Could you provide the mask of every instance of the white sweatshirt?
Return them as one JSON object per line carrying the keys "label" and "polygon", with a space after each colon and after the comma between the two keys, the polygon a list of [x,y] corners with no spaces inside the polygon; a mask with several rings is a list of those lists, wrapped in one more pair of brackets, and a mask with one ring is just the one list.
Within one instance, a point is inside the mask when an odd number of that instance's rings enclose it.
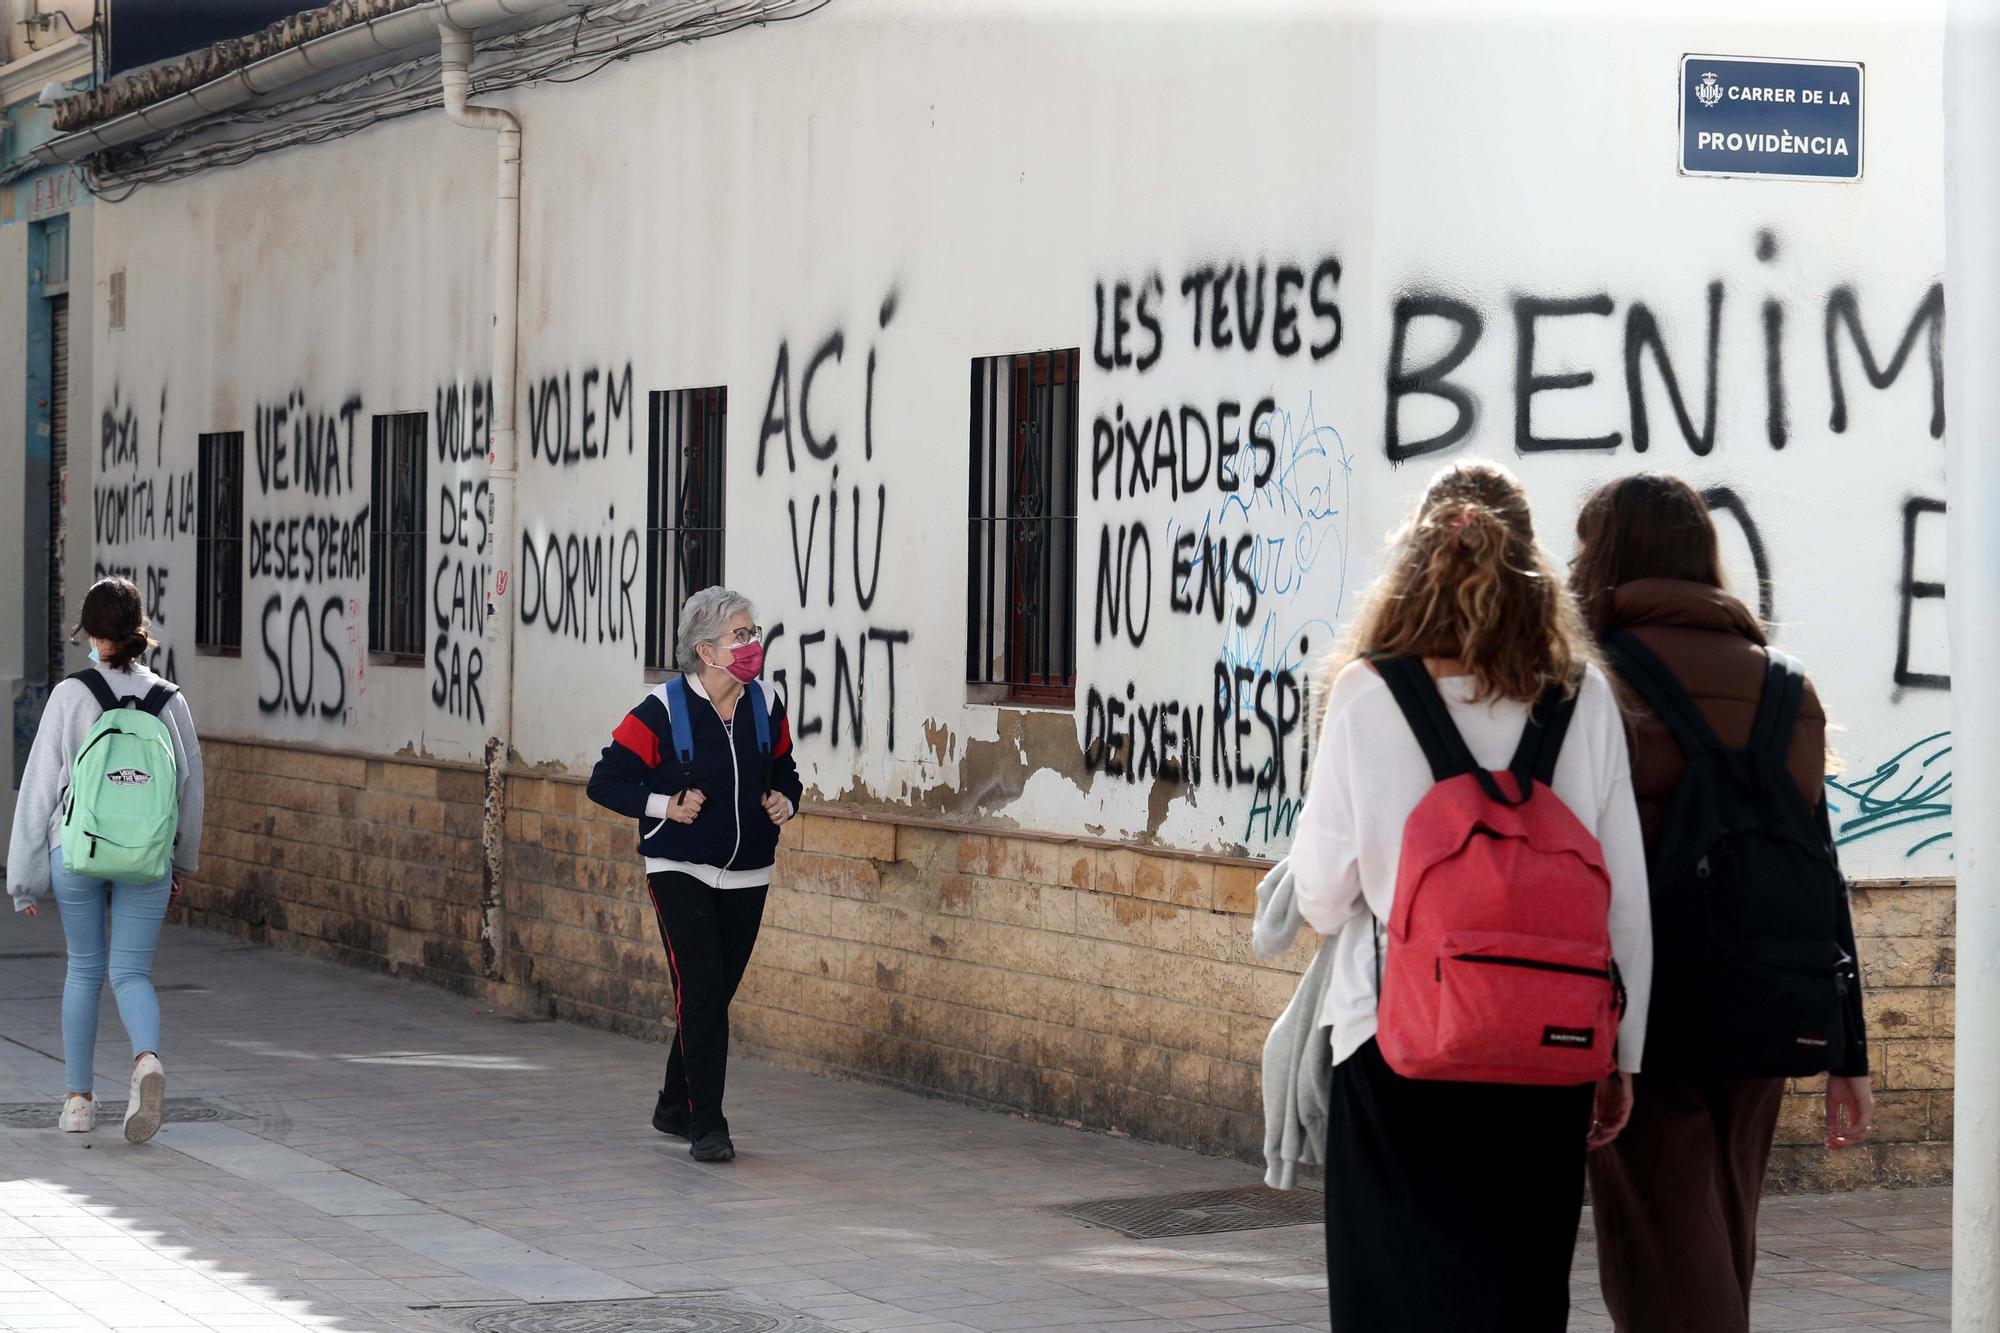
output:
{"label": "white sweatshirt", "polygon": [[[50,854],[59,846],[61,806],[68,788],[75,755],[102,711],[86,683],[64,680],[51,691],[21,780],[6,868],[7,887],[17,913],[50,889]],[[161,713],[175,749],[179,788],[179,822],[173,861],[176,872],[191,874],[197,870],[203,818],[204,788],[200,746],[184,693],[177,693]],[[142,697],[161,679],[141,663],[116,672],[99,664],[96,668],[119,698]]]}
{"label": "white sweatshirt", "polygon": [[[1332,938],[1356,917],[1390,918],[1405,821],[1434,784],[1430,766],[1387,686],[1372,668],[1358,661],[1341,671],[1330,692],[1313,773],[1290,855],[1300,912],[1321,935]],[[1629,996],[1618,1037],[1617,1066],[1628,1073],[1640,1070],[1653,960],[1648,883],[1641,827],[1632,790],[1625,730],[1612,690],[1600,671],[1589,670],[1555,770],[1552,790],[1600,842],[1611,884],[1610,938]],[[1333,1028],[1336,1065],[1365,1044],[1376,1032],[1376,989],[1373,932],[1347,930],[1329,986],[1323,1020]],[[1505,699],[1475,705],[1473,678],[1462,676],[1437,681],[1453,720],[1477,762],[1494,771],[1507,767],[1527,722],[1528,704]]]}

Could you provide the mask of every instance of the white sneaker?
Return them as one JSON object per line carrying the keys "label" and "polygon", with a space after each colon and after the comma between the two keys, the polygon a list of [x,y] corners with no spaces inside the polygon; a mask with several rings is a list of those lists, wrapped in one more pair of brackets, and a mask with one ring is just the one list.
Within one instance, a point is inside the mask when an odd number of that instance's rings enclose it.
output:
{"label": "white sneaker", "polygon": [[156,1134],[162,1122],[165,1085],[165,1077],[161,1063],[155,1055],[149,1053],[138,1060],[133,1071],[127,1108],[123,1124],[125,1139],[134,1144],[146,1142]]}
{"label": "white sneaker", "polygon": [[88,1133],[94,1128],[95,1104],[93,1099],[74,1094],[67,1094],[59,1119],[59,1127],[63,1132]]}

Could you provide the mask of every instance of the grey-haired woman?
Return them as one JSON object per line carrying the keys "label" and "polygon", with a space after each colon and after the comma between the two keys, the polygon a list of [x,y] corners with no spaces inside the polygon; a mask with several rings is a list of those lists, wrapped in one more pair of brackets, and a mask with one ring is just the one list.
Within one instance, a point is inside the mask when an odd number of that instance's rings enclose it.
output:
{"label": "grey-haired woman", "polygon": [[784,706],[761,685],[762,637],[749,600],[725,588],[708,588],[688,598],[679,621],[679,673],[653,690],[619,722],[591,777],[588,792],[593,802],[638,821],[639,846],[674,985],[676,1033],[652,1121],[656,1130],[691,1140],[691,1155],[700,1161],[730,1161],[736,1153],[722,1108],[728,1048],[728,1007],[743,976],[758,934],[780,827],[795,814],[802,793]]}

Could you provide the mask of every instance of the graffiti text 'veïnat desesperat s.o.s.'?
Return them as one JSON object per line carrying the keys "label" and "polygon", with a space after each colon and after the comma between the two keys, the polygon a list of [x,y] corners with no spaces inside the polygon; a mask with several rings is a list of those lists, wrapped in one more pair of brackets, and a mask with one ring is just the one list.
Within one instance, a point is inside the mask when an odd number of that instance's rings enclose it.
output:
{"label": "graffiti text 've\u00efnat desesperat s.o.s.'", "polygon": [[246,513],[249,580],[270,589],[260,604],[252,600],[265,672],[257,702],[260,713],[328,722],[345,719],[350,707],[350,670],[361,671],[347,632],[349,614],[367,593],[369,493],[368,458],[356,439],[364,402],[354,394],[334,404],[319,401],[302,388],[254,407],[252,451],[257,504]]}

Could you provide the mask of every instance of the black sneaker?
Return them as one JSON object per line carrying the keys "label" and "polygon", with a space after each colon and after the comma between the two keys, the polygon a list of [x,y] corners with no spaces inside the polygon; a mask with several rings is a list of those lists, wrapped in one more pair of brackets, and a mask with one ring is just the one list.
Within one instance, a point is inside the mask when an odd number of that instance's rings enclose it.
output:
{"label": "black sneaker", "polygon": [[704,1162],[725,1162],[733,1160],[736,1154],[733,1142],[726,1130],[711,1130],[692,1142],[689,1154],[694,1160]]}
{"label": "black sneaker", "polygon": [[690,1120],[688,1112],[683,1109],[663,1111],[656,1109],[652,1118],[652,1126],[660,1133],[685,1139],[690,1137]]}

